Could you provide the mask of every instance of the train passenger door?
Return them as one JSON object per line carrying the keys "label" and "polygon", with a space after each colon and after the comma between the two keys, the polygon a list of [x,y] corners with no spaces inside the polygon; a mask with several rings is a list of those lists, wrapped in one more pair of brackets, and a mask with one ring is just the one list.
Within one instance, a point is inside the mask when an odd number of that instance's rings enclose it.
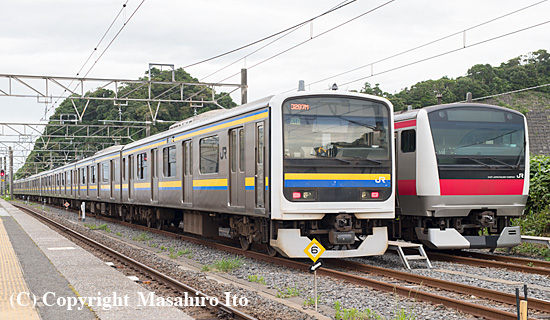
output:
{"label": "train passenger door", "polygon": [[230,140],[229,143],[230,183],[229,206],[244,207],[245,203],[245,154],[244,127],[229,130],[229,136]]}
{"label": "train passenger door", "polygon": [[193,174],[192,155],[192,140],[188,140],[183,142],[182,154],[183,162],[183,183],[182,183],[183,201],[185,203],[192,203]]}
{"label": "train passenger door", "polygon": [[255,173],[256,207],[259,208],[264,208],[265,183],[264,162],[265,153],[264,126],[264,121],[256,123],[256,156],[255,164],[256,168]]}
{"label": "train passenger door", "polygon": [[158,175],[158,161],[157,157],[158,149],[151,149],[151,187],[151,197],[152,201],[157,202],[158,202],[158,180],[159,182]]}

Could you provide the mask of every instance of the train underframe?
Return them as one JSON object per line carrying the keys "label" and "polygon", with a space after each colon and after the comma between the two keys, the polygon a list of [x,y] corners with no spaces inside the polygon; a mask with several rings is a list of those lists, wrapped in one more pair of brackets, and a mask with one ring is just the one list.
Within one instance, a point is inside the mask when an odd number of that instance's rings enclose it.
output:
{"label": "train underframe", "polygon": [[497,216],[497,210],[480,209],[470,210],[468,216],[448,216],[444,217],[399,215],[397,219],[389,226],[390,230],[390,238],[417,242],[421,242],[431,249],[450,249],[487,248],[492,249],[497,248],[512,247],[521,244],[521,235],[519,226],[512,226],[511,220],[517,216]]}
{"label": "train underframe", "polygon": [[61,207],[68,203],[71,209],[80,210],[83,201],[86,212],[120,219],[127,222],[138,223],[159,229],[170,227],[181,229],[185,232],[206,237],[214,237],[219,235],[237,239],[243,249],[249,249],[253,244],[263,246],[268,254],[275,256],[278,252],[287,257],[304,257],[304,250],[313,238],[317,239],[327,251],[322,257],[336,257],[359,256],[383,254],[387,247],[387,229],[376,220],[358,219],[352,214],[328,214],[321,220],[306,220],[278,221],[263,217],[157,207],[140,205],[122,204],[38,196],[25,196],[25,199]]}

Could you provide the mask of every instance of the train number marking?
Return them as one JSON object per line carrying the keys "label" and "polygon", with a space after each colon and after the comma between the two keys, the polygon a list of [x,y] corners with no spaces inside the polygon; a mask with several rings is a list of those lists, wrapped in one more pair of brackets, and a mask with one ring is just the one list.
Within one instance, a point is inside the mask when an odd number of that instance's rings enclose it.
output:
{"label": "train number marking", "polygon": [[304,251],[313,262],[316,262],[324,252],[326,249],[315,239],[314,239],[305,247]]}

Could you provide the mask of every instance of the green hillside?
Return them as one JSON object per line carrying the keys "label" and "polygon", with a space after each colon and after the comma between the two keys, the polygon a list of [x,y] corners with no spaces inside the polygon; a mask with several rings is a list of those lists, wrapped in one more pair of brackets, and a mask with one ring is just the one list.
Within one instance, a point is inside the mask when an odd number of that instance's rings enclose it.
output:
{"label": "green hillside", "polygon": [[[391,101],[397,111],[406,109],[409,104],[414,108],[419,108],[437,104],[437,93],[442,94],[442,103],[450,103],[464,101],[467,92],[471,92],[474,98],[483,97],[546,84],[550,84],[550,54],[545,50],[539,50],[535,52],[511,59],[497,67],[493,67],[488,64],[476,64],[466,71],[466,75],[455,79],[444,77],[437,80],[427,80],[419,82],[397,93],[393,94],[386,92],[377,84],[373,87],[367,82],[360,92],[386,97]],[[529,91],[543,93],[550,98],[550,85]]]}

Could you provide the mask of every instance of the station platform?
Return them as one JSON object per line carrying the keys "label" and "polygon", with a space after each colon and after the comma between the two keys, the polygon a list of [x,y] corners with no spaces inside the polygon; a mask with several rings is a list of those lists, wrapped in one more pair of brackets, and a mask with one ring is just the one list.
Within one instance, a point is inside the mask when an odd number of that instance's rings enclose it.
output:
{"label": "station platform", "polygon": [[[94,256],[4,200],[0,198],[0,319],[36,319],[51,320],[64,319],[68,320],[83,319],[193,319],[189,315],[172,306],[153,306],[143,302],[142,297],[149,297],[150,292]],[[84,305],[82,301],[91,302]]]}

